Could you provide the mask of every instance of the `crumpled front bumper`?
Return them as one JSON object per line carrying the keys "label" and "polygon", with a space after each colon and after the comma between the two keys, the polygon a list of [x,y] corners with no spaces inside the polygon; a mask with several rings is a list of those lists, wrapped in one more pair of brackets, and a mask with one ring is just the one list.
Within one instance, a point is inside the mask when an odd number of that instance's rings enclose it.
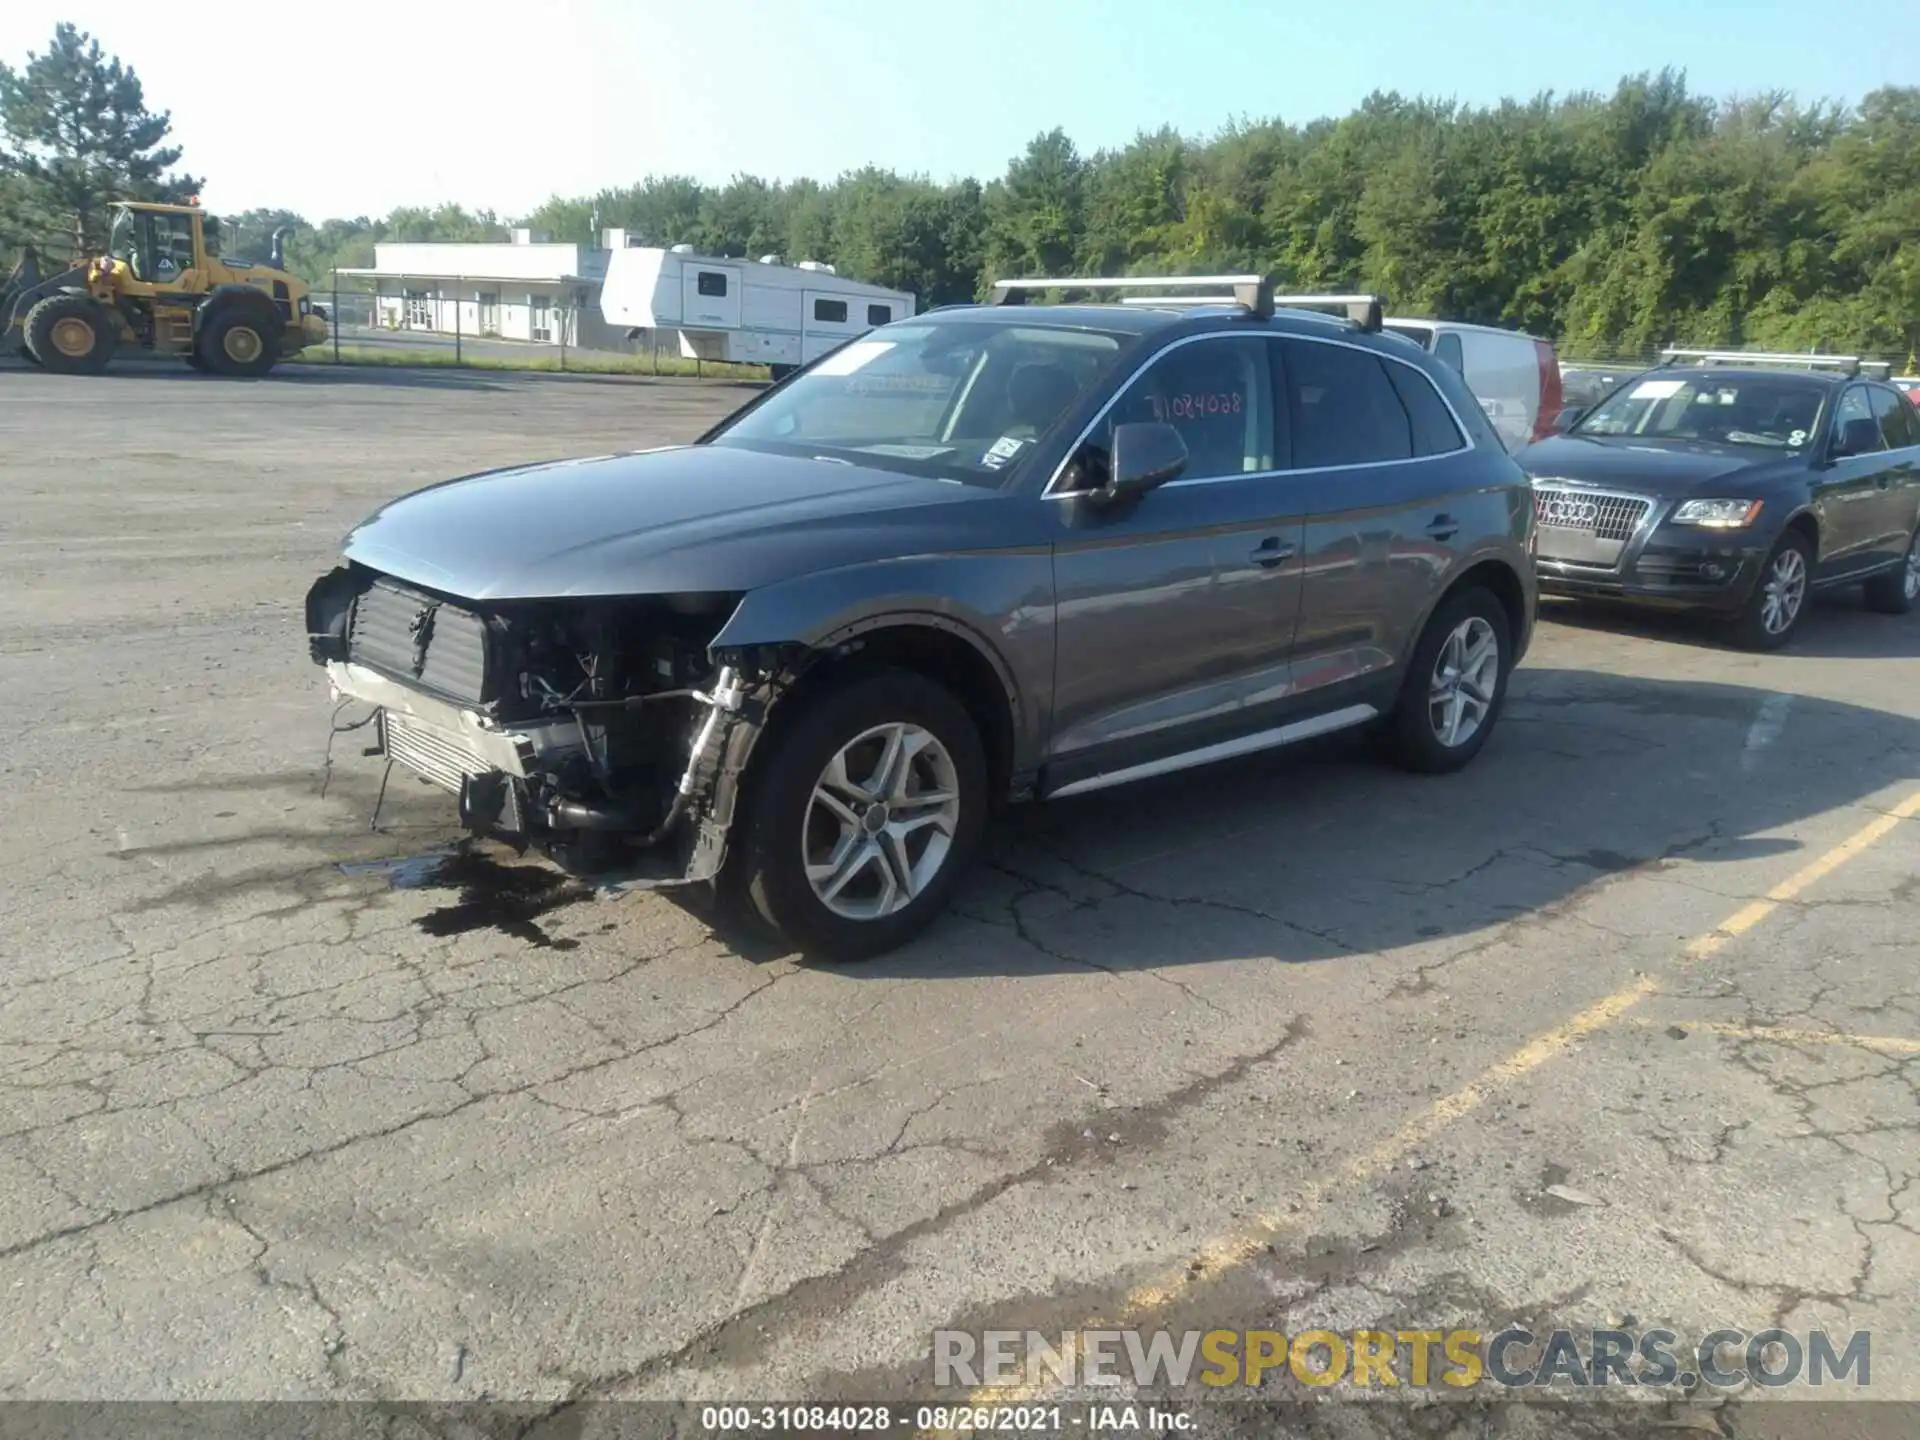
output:
{"label": "crumpled front bumper", "polygon": [[612,809],[558,797],[550,782],[556,764],[585,750],[585,740],[570,717],[509,726],[422,692],[352,661],[325,661],[332,698],[375,705],[379,741],[374,753],[457,798],[461,825],[473,833],[502,841],[523,852],[536,844],[563,869],[591,876],[606,889],[648,888],[706,881],[718,873],[725,857],[737,777],[757,727],[742,720],[742,693],[725,672],[692,745],[675,804],[657,825]]}

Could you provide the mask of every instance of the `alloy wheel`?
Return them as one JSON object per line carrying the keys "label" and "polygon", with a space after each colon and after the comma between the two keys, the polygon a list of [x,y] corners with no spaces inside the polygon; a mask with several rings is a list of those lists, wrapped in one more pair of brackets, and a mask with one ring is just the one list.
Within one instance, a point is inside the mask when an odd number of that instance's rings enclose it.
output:
{"label": "alloy wheel", "polygon": [[1762,629],[1770,636],[1778,636],[1785,633],[1797,619],[1805,599],[1807,587],[1807,570],[1804,556],[1798,548],[1789,545],[1775,556],[1763,581],[1761,615]]}
{"label": "alloy wheel", "polygon": [[1429,692],[1429,720],[1435,736],[1444,747],[1453,748],[1467,743],[1479,731],[1491,709],[1498,683],[1501,663],[1499,640],[1493,627],[1483,616],[1471,615],[1456,626],[1440,649],[1431,677]]}
{"label": "alloy wheel", "polygon": [[816,897],[832,913],[851,920],[877,920],[902,910],[929,886],[946,862],[960,818],[959,777],[951,755],[932,731],[911,723],[891,723],[866,730],[835,753],[813,786],[801,832],[804,871]]}
{"label": "alloy wheel", "polygon": [[1920,599],[1920,535],[1917,535],[1907,554],[1903,578],[1904,593],[1909,600]]}

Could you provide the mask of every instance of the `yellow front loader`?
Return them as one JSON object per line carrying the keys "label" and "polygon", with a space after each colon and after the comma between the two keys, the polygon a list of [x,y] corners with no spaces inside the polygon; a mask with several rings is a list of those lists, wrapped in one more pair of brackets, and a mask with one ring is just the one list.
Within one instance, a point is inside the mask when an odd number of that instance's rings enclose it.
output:
{"label": "yellow front loader", "polygon": [[180,357],[196,368],[219,375],[265,375],[281,357],[327,339],[326,320],[313,309],[308,285],[284,269],[284,231],[275,233],[271,256],[263,263],[221,259],[217,224],[196,205],[128,203],[116,206],[107,252],[44,279],[28,259],[0,291],[0,344],[17,345],[35,364],[60,373],[100,373],[121,348]]}

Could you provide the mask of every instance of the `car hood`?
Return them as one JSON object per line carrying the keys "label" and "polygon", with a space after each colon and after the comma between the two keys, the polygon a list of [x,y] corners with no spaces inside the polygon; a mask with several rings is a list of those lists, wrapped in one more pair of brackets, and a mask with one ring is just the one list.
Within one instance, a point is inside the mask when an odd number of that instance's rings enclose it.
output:
{"label": "car hood", "polygon": [[352,561],[450,595],[481,600],[709,591],[744,591],[818,570],[980,544],[993,534],[987,512],[1005,516],[999,491],[854,465],[733,448],[689,446],[502,469],[445,482],[402,497],[381,508],[347,535],[343,552]]}
{"label": "car hood", "polygon": [[1565,480],[1669,499],[1727,492],[1730,485],[1766,485],[1805,468],[1804,456],[1787,457],[1748,448],[1681,441],[1653,441],[1622,437],[1590,437],[1576,435],[1552,437],[1522,449],[1514,457],[1533,480]]}

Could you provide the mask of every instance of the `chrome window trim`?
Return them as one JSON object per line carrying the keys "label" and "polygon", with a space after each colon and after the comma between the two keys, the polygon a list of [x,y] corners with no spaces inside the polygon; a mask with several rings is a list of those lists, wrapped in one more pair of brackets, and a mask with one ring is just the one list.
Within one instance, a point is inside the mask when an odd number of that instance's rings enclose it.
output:
{"label": "chrome window trim", "polygon": [[1122,397],[1158,360],[1187,345],[1218,340],[1295,340],[1353,350],[1412,370],[1441,400],[1456,427],[1461,447],[1440,454],[1399,459],[1235,473],[1169,481],[1164,489],[1229,481],[1333,473],[1353,470],[1426,463],[1479,448],[1449,397],[1419,366],[1403,358],[1387,355],[1370,347],[1327,337],[1264,328],[1254,331],[1210,331],[1183,337],[1155,351],[1128,375],[1069,446],[1049,478],[1040,499],[1068,499],[1085,492],[1057,489],[1062,475],[1086,441]]}

